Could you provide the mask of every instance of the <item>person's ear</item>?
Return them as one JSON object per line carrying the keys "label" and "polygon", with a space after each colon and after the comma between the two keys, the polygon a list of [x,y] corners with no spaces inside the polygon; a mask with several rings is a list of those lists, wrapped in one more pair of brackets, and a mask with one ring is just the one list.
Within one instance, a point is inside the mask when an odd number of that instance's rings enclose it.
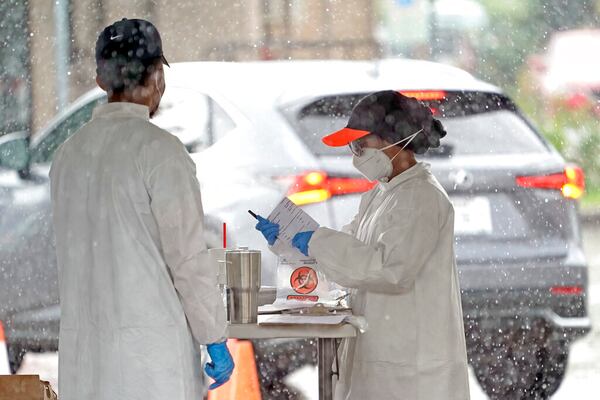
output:
{"label": "person's ear", "polygon": [[[394,158],[399,153],[402,151],[400,147],[396,146],[393,146],[382,151],[391,159]],[[384,147],[389,145],[387,141],[383,139],[382,143],[385,143]]]}
{"label": "person's ear", "polygon": [[96,77],[96,82],[99,87],[103,90],[107,92],[108,92],[107,87],[102,80],[98,74]]}
{"label": "person's ear", "polygon": [[390,143],[387,139],[381,138],[379,138],[380,144],[379,142],[380,147],[385,147],[393,145],[393,143]]}

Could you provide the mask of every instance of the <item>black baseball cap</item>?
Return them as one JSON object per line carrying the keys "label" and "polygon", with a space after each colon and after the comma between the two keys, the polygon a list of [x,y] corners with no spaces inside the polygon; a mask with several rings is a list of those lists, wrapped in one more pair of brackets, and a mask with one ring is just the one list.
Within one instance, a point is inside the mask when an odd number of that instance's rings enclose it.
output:
{"label": "black baseball cap", "polygon": [[322,139],[324,144],[334,147],[344,146],[369,134],[376,134],[391,143],[396,142],[422,129],[425,122],[432,123],[433,117],[430,109],[414,98],[405,96],[397,91],[388,90],[373,93],[362,98],[353,109],[346,127],[327,136]]}
{"label": "black baseball cap", "polygon": [[141,19],[130,19],[124,18],[105,28],[99,36],[96,43],[96,62],[119,58],[131,60],[138,60],[144,63],[160,58],[165,65],[170,66],[163,54],[161,37],[157,29],[151,22]]}

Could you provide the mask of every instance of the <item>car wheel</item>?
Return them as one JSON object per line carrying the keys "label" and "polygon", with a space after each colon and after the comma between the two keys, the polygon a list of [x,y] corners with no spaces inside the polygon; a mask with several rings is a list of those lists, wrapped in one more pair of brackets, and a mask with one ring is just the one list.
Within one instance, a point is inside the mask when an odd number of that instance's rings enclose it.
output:
{"label": "car wheel", "polygon": [[315,341],[306,339],[291,340],[279,339],[272,340],[254,340],[253,343],[261,390],[261,395],[263,400],[298,400],[304,398],[292,388],[288,387],[285,383],[285,377],[306,365],[316,365],[317,359],[317,349]]}
{"label": "car wheel", "polygon": [[16,373],[21,367],[26,350],[18,346],[10,346],[9,344],[8,349],[8,355],[10,370],[12,374],[16,374]]}
{"label": "car wheel", "polygon": [[508,329],[484,332],[471,332],[468,336],[468,343],[469,361],[473,367],[476,377],[482,388],[492,400],[512,400],[527,399],[538,400],[547,399],[558,390],[566,371],[568,356],[568,347],[566,343],[553,338],[551,331],[543,321],[535,323],[528,327],[513,327]]}
{"label": "car wheel", "polygon": [[559,388],[566,373],[569,352],[568,345],[563,342],[555,341],[542,348],[542,356],[543,362],[540,366],[539,377],[533,389],[534,393],[544,396],[539,398],[550,398]]}

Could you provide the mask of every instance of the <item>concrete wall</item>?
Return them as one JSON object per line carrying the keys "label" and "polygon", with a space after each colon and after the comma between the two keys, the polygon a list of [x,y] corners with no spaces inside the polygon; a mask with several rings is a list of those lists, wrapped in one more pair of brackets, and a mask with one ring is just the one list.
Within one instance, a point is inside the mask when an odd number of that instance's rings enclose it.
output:
{"label": "concrete wall", "polygon": [[[374,5],[372,0],[238,0],[205,1],[195,0],[71,0],[71,24],[70,97],[71,101],[95,86],[94,46],[98,33],[107,25],[124,17],[147,19],[155,23],[162,35],[165,55],[170,62],[205,60],[242,61],[264,59],[326,59],[331,58],[360,59],[377,57],[379,50],[373,36]],[[31,46],[33,101],[33,127],[36,132],[57,112],[55,78],[54,39],[53,0],[29,1],[29,24],[31,31]]]}

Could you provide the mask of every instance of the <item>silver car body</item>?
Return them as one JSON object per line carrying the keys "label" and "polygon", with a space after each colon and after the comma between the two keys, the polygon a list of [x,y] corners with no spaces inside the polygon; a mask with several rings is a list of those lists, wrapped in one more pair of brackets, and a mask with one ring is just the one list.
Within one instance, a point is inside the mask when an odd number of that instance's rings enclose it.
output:
{"label": "silver car body", "polygon": [[[406,90],[436,90],[501,94],[501,90],[459,69],[425,61],[392,59],[376,61],[315,61],[231,63],[195,62],[176,64],[166,70],[167,90],[155,122],[179,137],[188,147],[196,164],[202,192],[210,245],[218,248],[221,244],[222,223],[226,223],[229,247],[240,245],[263,251],[263,286],[276,284],[276,257],[270,253],[247,210],[266,216],[288,192],[291,178],[309,171],[319,171],[357,178],[349,153],[316,155],[289,120],[294,111],[321,98],[366,93],[387,89]],[[517,189],[514,177],[520,174],[548,174],[564,170],[564,159],[540,138],[544,151],[533,154],[495,154],[493,142],[488,153],[430,158],[433,172],[452,197],[459,200],[475,196],[490,198],[492,218],[499,224],[494,234],[484,238],[457,235],[457,252],[466,318],[496,319],[525,315],[544,318],[560,329],[580,335],[589,329],[584,296],[579,296],[572,311],[556,312],[566,303],[549,295],[548,289],[554,285],[587,286],[587,266],[581,247],[576,201],[564,199],[559,192]],[[9,333],[16,342],[29,343],[34,336],[40,348],[53,348],[56,343],[58,323],[58,299],[55,261],[47,230],[27,240],[45,242],[36,253],[23,255],[28,245],[7,243],[0,253],[9,255],[13,247],[29,265],[18,275],[19,266],[9,261],[1,266],[8,275],[20,276],[19,282],[0,299],[5,305],[0,317],[10,320]],[[32,215],[48,225],[49,195],[47,181],[50,157],[43,155],[29,167],[34,180],[5,179],[9,184],[7,205],[16,198],[28,203],[15,218],[25,218]],[[358,208],[359,192],[303,206],[321,225],[338,229],[350,221]],[[94,88],[53,120],[46,128],[32,137],[31,144],[35,159],[37,149],[80,111],[104,99],[104,93]],[[211,119],[210,133],[205,139],[206,115],[216,115],[215,107],[221,117]],[[539,222],[546,220],[552,224],[546,234]],[[316,139],[330,132],[325,126]],[[0,175],[11,176],[12,171],[0,171]],[[469,185],[463,187],[465,175],[469,177]],[[523,211],[522,203],[532,204]]]}

